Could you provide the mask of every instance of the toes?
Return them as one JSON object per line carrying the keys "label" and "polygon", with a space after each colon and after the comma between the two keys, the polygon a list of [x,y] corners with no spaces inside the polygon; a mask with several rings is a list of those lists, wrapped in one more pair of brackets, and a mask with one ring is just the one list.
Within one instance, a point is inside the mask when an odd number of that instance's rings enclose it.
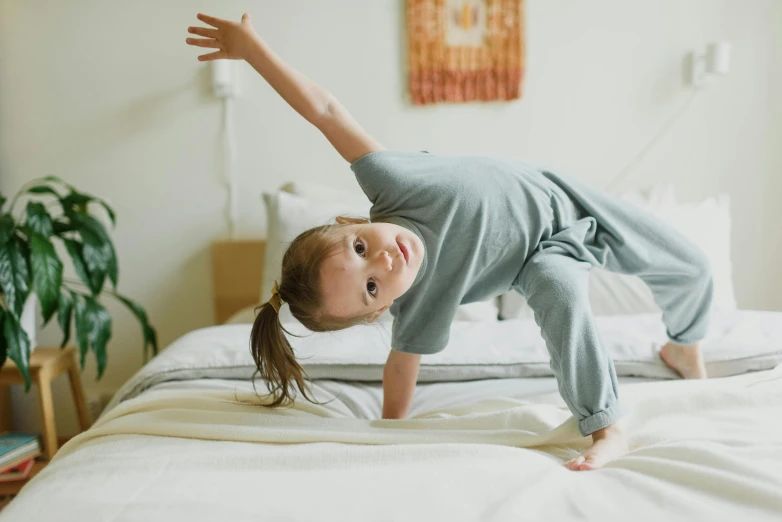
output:
{"label": "toes", "polygon": [[564,466],[571,470],[578,470],[580,465],[584,462],[585,458],[583,456],[579,455],[579,456],[567,462],[566,462]]}
{"label": "toes", "polygon": [[578,470],[594,470],[600,468],[602,465],[596,457],[592,456],[586,458],[583,463],[579,466]]}

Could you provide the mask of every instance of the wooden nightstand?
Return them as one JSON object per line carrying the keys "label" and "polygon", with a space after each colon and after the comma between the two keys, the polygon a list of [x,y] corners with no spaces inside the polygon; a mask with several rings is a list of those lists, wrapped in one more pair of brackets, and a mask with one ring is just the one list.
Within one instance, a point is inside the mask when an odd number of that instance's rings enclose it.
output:
{"label": "wooden nightstand", "polygon": [[[62,349],[58,347],[36,347],[30,358],[30,373],[32,382],[39,387],[40,406],[42,425],[43,454],[40,461],[36,462],[30,478],[44,467],[57,451],[58,445],[51,388],[51,382],[58,376],[67,371],[80,425],[82,432],[90,427],[90,419],[80,378],[75,348],[71,346]],[[12,415],[8,385],[25,383],[16,365],[9,358],[0,370],[0,431],[12,430]],[[0,483],[0,495],[16,494],[29,479],[19,481]]]}

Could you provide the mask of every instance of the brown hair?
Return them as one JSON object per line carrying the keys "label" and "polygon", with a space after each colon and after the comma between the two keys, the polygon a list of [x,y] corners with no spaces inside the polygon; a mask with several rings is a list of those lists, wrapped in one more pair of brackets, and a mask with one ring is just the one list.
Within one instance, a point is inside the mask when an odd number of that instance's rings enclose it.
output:
{"label": "brown hair", "polygon": [[[308,329],[314,332],[335,331],[374,320],[375,313],[353,318],[343,318],[326,315],[323,310],[323,294],[321,286],[320,268],[325,259],[336,254],[340,246],[340,241],[334,232],[345,225],[367,223],[366,219],[340,217],[336,219],[337,223],[313,228],[302,233],[290,244],[283,257],[281,279],[279,283],[280,298],[289,305],[292,315]],[[251,339],[251,350],[257,369],[253,377],[258,373],[265,381],[273,401],[266,406],[275,407],[294,401],[294,391],[292,386],[294,382],[306,399],[315,403],[307,394],[305,386],[306,373],[296,360],[294,352],[285,334],[293,335],[282,327],[278,313],[270,303],[266,302],[260,306],[252,328]]]}

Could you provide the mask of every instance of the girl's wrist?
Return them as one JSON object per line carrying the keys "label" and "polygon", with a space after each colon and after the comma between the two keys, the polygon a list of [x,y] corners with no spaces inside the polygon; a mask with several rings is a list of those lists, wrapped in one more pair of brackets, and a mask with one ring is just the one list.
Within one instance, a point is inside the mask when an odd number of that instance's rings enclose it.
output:
{"label": "girl's wrist", "polygon": [[269,49],[265,42],[257,35],[253,35],[250,39],[248,43],[244,54],[243,59],[249,63],[256,59],[265,55]]}

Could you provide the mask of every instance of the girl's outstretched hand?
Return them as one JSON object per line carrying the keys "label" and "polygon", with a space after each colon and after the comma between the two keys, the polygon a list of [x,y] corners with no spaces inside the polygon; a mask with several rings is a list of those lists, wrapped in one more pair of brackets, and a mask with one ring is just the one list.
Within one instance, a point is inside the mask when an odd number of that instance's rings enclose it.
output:
{"label": "girl's outstretched hand", "polygon": [[188,32],[205,38],[187,38],[186,43],[193,46],[218,49],[217,51],[198,56],[198,61],[209,61],[217,59],[246,59],[247,55],[252,43],[258,36],[251,24],[251,17],[247,12],[243,15],[240,23],[204,15],[199,13],[196,18],[215,28],[189,27]]}

